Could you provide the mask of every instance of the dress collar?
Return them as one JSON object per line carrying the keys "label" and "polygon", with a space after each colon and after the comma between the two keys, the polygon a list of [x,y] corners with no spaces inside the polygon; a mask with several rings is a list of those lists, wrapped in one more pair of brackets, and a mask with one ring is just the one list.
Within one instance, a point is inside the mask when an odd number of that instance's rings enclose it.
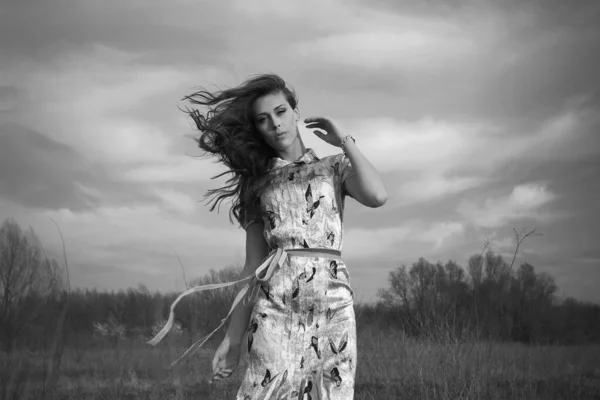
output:
{"label": "dress collar", "polygon": [[276,156],[273,159],[272,169],[280,168],[290,164],[305,164],[320,160],[312,148],[307,148],[303,155],[294,161],[291,162]]}

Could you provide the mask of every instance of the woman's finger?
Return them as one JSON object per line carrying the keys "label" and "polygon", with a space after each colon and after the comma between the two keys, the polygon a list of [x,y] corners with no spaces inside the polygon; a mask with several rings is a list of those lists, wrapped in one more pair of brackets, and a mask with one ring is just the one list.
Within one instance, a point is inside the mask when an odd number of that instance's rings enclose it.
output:
{"label": "woman's finger", "polygon": [[317,128],[324,129],[324,125],[320,123],[316,122],[312,122],[314,123],[309,123],[305,124],[306,128],[310,129]]}
{"label": "woman's finger", "polygon": [[306,125],[306,128],[309,129],[318,129],[326,133],[329,133],[331,129],[331,127],[327,125],[321,124],[314,124],[312,125]]}
{"label": "woman's finger", "polygon": [[303,121],[306,123],[316,123],[323,122],[322,119],[318,118],[311,117],[309,118],[305,118]]}
{"label": "woman's finger", "polygon": [[326,126],[319,124],[312,124],[310,125],[306,125],[306,129],[318,129],[326,132],[328,131],[327,126]]}
{"label": "woman's finger", "polygon": [[306,123],[319,122],[322,122],[322,118],[318,117],[309,117],[302,120]]}
{"label": "woman's finger", "polygon": [[231,374],[233,370],[230,368],[224,368],[219,371],[222,373]]}
{"label": "woman's finger", "polygon": [[231,369],[223,369],[217,371],[209,382],[210,383],[221,380],[227,378],[231,375],[232,371]]}
{"label": "woman's finger", "polygon": [[212,371],[214,374],[217,370],[217,367],[220,360],[220,357],[217,355],[215,355],[212,362]]}
{"label": "woman's finger", "polygon": [[322,139],[323,139],[327,136],[326,135],[319,131],[315,130],[313,130],[313,133],[318,137]]}
{"label": "woman's finger", "polygon": [[230,375],[233,371],[232,369],[226,368],[219,368],[215,373],[215,375],[218,375],[224,377]]}

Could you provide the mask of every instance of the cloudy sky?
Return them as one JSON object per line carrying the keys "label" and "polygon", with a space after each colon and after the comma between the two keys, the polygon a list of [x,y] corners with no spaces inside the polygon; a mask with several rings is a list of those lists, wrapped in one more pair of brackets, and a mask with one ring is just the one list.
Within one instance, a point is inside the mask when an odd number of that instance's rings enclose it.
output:
{"label": "cloudy sky", "polygon": [[[148,1],[34,0],[0,4],[0,219],[13,218],[23,227],[32,226],[50,253],[60,257],[60,238],[49,217],[61,225],[65,238],[74,286],[119,289],[143,283],[151,289],[180,290],[184,287],[174,250],[179,254],[189,276],[201,276],[210,270],[244,262],[244,231],[229,224],[227,205],[212,214],[202,202],[204,192],[225,182],[209,179],[223,169],[202,155],[192,138],[197,135],[183,111],[182,97],[202,86],[212,89],[235,86],[254,74],[277,72],[298,92],[301,116],[328,115],[354,136],[360,148],[382,174],[389,190],[389,202],[381,209],[368,209],[351,199],[347,202],[343,256],[350,269],[358,301],[374,301],[377,288],[385,287],[389,271],[423,257],[433,262],[454,259],[464,266],[469,255],[479,252],[487,238],[494,250],[509,257],[514,249],[513,229],[536,229],[544,235],[525,240],[516,262],[528,262],[557,279],[559,295],[600,302],[600,135],[599,131],[600,3],[593,1],[447,1],[311,1],[277,0],[243,1],[161,0]],[[306,144],[322,156],[339,152],[300,126]]]}

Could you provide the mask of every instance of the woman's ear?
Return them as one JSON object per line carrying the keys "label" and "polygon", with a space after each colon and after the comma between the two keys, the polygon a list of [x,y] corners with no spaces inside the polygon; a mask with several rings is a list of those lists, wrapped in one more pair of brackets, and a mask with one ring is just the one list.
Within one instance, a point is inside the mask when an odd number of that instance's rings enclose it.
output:
{"label": "woman's ear", "polygon": [[296,122],[299,122],[300,120],[300,113],[298,108],[295,108],[294,111],[296,119]]}

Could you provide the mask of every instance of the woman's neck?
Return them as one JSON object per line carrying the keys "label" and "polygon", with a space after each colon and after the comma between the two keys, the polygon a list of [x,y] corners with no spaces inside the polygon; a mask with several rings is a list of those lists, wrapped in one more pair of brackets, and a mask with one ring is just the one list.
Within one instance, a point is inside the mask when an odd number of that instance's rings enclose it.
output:
{"label": "woman's neck", "polygon": [[278,153],[278,157],[289,162],[293,162],[302,156],[306,152],[306,148],[299,134],[297,138],[292,145],[288,148],[279,152]]}

